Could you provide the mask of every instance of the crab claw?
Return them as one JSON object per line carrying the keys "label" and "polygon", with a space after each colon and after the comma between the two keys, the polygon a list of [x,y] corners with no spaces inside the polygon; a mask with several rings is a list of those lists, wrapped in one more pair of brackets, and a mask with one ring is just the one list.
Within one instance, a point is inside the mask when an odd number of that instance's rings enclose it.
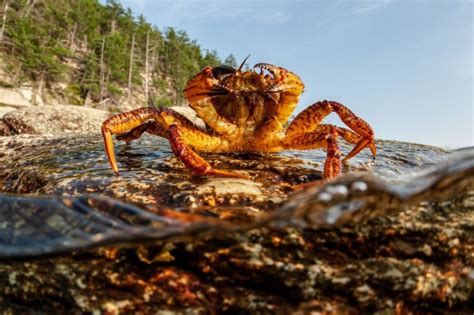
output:
{"label": "crab claw", "polygon": [[189,80],[185,89],[184,90],[184,94],[188,100],[192,103],[206,97],[218,95],[222,95],[228,93],[219,83],[221,81],[216,77],[223,75],[230,72],[230,69],[225,68],[221,67],[214,68],[210,67],[206,67],[199,73]]}
{"label": "crab claw", "polygon": [[270,71],[277,68],[280,68],[276,66],[271,64],[265,63],[258,63],[254,65],[253,68],[260,68],[265,69]]}
{"label": "crab claw", "polygon": [[272,76],[265,90],[265,92],[269,93],[282,92],[284,91],[299,95],[304,90],[304,85],[299,77],[293,73],[289,71],[284,68],[265,63],[258,63],[252,68],[254,69],[258,68],[259,69],[268,71]]}
{"label": "crab claw", "polygon": [[266,70],[272,74],[275,77],[281,68],[278,67],[270,64],[264,63],[258,63],[253,66],[253,69],[257,69],[256,68],[263,70]]}
{"label": "crab claw", "polygon": [[221,79],[230,75],[234,75],[237,70],[235,68],[224,65],[219,65],[221,66],[213,67],[211,71],[211,72],[214,78]]}

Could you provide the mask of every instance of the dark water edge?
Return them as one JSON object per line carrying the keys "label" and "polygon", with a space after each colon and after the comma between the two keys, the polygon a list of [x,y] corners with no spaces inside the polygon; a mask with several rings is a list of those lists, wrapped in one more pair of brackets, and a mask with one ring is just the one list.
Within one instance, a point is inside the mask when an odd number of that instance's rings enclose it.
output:
{"label": "dark water edge", "polygon": [[[20,304],[55,313],[66,310],[85,311],[149,312],[163,310],[197,313],[220,312],[300,313],[332,310],[338,313],[396,312],[435,313],[473,313],[474,278],[474,151],[468,149],[451,152],[432,147],[389,141],[377,141],[379,156],[373,161],[365,151],[346,167],[346,174],[335,181],[295,192],[291,186],[320,178],[324,151],[288,152],[276,155],[207,155],[213,165],[250,174],[252,181],[204,178],[190,175],[171,154],[166,142],[153,138],[144,138],[129,146],[117,144],[119,165],[123,171],[120,177],[113,176],[106,162],[100,139],[95,134],[63,137],[27,137],[0,139],[0,220],[2,228],[0,232],[0,301],[5,310],[21,310]],[[37,306],[46,296],[51,299],[51,304]],[[343,144],[345,153],[351,148]]]}

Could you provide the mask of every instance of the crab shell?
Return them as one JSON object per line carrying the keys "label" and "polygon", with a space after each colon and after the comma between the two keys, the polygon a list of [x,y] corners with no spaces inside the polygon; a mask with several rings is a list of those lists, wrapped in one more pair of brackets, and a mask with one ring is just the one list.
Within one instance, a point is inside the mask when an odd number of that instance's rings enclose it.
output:
{"label": "crab shell", "polygon": [[219,116],[242,129],[240,134],[236,132],[231,132],[227,135],[249,136],[259,130],[266,121],[277,119],[279,127],[270,131],[281,130],[293,112],[298,102],[299,96],[303,91],[304,85],[300,78],[295,74],[283,68],[261,63],[256,65],[249,72],[224,66],[205,68],[188,82],[184,92],[191,106],[197,113],[211,128],[214,124],[215,115],[209,105],[209,101]]}

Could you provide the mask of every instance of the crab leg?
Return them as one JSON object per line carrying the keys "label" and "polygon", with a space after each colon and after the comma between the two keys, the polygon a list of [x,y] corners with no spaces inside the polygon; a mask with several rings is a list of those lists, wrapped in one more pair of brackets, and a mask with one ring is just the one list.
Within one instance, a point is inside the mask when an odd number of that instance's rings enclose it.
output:
{"label": "crab leg", "polygon": [[[312,105],[298,115],[289,126],[286,132],[286,137],[290,138],[297,137],[298,135],[316,130],[324,118],[332,112],[335,112],[346,125],[357,133],[361,137],[353,149],[343,160],[344,162],[354,156],[366,147],[369,147],[375,159],[376,152],[374,142],[374,134],[372,129],[368,123],[354,114],[353,112],[343,105],[337,102],[331,101],[321,101]],[[346,135],[347,139],[355,140],[354,135],[347,133],[342,129],[341,135]]]}
{"label": "crab leg", "polygon": [[[329,134],[331,134],[343,137],[347,142],[354,144],[357,144],[364,138],[361,136],[349,129],[329,124],[319,124],[315,130],[315,132],[319,132]],[[373,142],[368,146],[371,151],[373,156],[375,157],[376,153],[376,148],[374,143]]]}
{"label": "crab leg", "polygon": [[125,133],[119,134],[116,135],[116,139],[127,142],[127,143],[137,139],[141,137],[144,132],[146,132],[168,139],[169,137],[168,132],[160,124],[155,121],[148,121],[140,125]]}
{"label": "crab leg", "polygon": [[[191,121],[179,114],[167,109],[159,108],[140,108],[124,113],[118,114],[107,119],[102,125],[101,129],[104,140],[105,148],[108,160],[114,172],[118,174],[118,169],[114,151],[112,136],[114,134],[123,134],[122,139],[126,141],[131,140],[141,135],[145,130],[141,131],[141,125],[149,120],[153,120],[159,125],[166,126],[162,118],[162,113],[168,113],[174,116],[177,121],[181,124],[188,126],[192,128],[194,126]],[[167,135],[164,132],[163,135]]]}
{"label": "crab leg", "polygon": [[209,135],[200,130],[196,127],[186,117],[167,109],[142,108],[125,113],[119,114],[110,118],[103,123],[102,130],[107,156],[110,164],[114,172],[118,174],[118,169],[115,157],[112,136],[114,134],[119,134],[117,138],[128,142],[138,138],[146,131],[169,139],[173,151],[177,157],[181,159],[184,164],[193,171],[198,174],[205,175],[214,175],[241,178],[248,178],[244,175],[238,174],[220,170],[213,169],[207,162],[190,148],[186,143],[191,143],[198,149],[204,151],[211,151],[226,150],[228,143],[218,137]]}
{"label": "crab leg", "polygon": [[283,146],[287,149],[305,150],[319,148],[326,148],[327,155],[324,167],[324,178],[329,179],[333,178],[340,174],[341,170],[341,153],[334,134],[317,131],[300,134],[290,139],[288,138],[283,141]]}
{"label": "crab leg", "polygon": [[[186,138],[186,131],[174,124],[169,127],[169,138],[171,147],[175,155],[182,160],[182,161],[186,166],[188,168],[198,175],[206,175],[248,179],[249,176],[212,168],[210,164],[190,148],[185,139],[190,137],[189,130]],[[213,146],[219,142],[219,138],[203,134],[195,134],[190,136],[194,138],[197,136],[202,140],[206,136],[210,137],[206,140],[214,140],[214,145],[209,145],[210,142],[207,142],[206,148],[210,150]],[[206,142],[201,142],[202,144]]]}

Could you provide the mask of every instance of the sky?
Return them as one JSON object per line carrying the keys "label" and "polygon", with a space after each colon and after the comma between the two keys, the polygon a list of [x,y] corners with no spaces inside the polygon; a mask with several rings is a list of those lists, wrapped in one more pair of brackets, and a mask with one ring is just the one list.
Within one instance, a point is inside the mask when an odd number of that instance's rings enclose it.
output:
{"label": "sky", "polygon": [[[272,0],[120,0],[123,6],[131,8],[135,15],[143,14],[148,21],[162,30],[168,26],[184,30],[205,49],[216,50],[222,59],[233,53],[239,63],[250,53],[249,65],[264,62],[282,66],[299,75],[305,84],[305,90],[296,109],[296,113],[317,101],[327,99],[342,102],[373,126],[377,138],[414,142],[450,148],[474,146],[473,72],[474,0],[468,0]],[[330,116],[328,122],[341,124],[337,117]]]}

